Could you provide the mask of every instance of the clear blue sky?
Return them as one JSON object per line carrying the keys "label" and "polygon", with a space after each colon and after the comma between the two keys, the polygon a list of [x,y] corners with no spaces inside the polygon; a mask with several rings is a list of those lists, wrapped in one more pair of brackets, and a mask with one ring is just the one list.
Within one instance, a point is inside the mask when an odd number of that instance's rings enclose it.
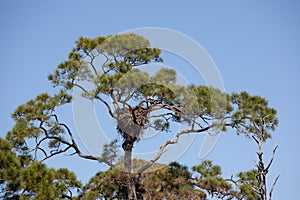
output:
{"label": "clear blue sky", "polygon": [[[49,73],[53,72],[57,65],[66,58],[76,39],[80,36],[87,36],[92,37],[117,33],[133,28],[153,26],[173,29],[185,33],[194,39],[206,49],[220,70],[227,92],[237,92],[246,90],[252,94],[260,95],[268,99],[271,106],[277,109],[280,123],[272,139],[265,146],[267,160],[275,143],[278,142],[279,148],[270,173],[270,178],[274,178],[278,174],[282,174],[274,192],[274,200],[297,198],[300,177],[299,172],[300,132],[298,127],[300,99],[299,87],[300,83],[300,2],[296,0],[278,1],[172,1],[130,1],[131,3],[123,1],[77,1],[73,0],[40,2],[29,0],[25,1],[3,0],[0,4],[0,52],[1,58],[0,89],[1,93],[0,108],[0,132],[3,137],[13,125],[10,115],[16,107],[42,92],[51,91],[51,86],[46,77]],[[256,147],[243,137],[234,136],[224,133],[215,148],[207,158],[222,166],[225,174],[236,173],[241,167],[246,170],[252,168]],[[61,159],[53,159],[48,165],[59,167],[68,167],[75,171],[81,180],[86,181],[95,171],[104,167],[95,163],[68,157]],[[196,164],[201,161],[192,159],[193,151],[198,147],[192,147],[180,161],[188,165]],[[72,123],[71,113],[65,115],[65,121]]]}

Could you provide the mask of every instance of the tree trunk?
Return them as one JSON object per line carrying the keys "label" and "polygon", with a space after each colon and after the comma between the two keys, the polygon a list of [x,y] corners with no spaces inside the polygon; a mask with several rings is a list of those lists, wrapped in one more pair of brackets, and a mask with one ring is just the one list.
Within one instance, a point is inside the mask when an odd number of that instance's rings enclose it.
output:
{"label": "tree trunk", "polygon": [[261,174],[259,174],[260,190],[260,199],[263,200],[267,200],[267,196],[266,185],[266,179],[265,175],[259,172]]}
{"label": "tree trunk", "polygon": [[262,156],[263,154],[263,153],[259,151],[257,154],[258,154],[259,159],[259,163],[257,167],[258,169],[258,181],[260,185],[259,184],[260,198],[262,200],[267,200],[267,196],[266,179],[266,175],[265,168]]}
{"label": "tree trunk", "polygon": [[128,199],[133,200],[137,200],[137,198],[136,185],[134,180],[131,175],[132,174],[128,174],[129,176],[128,175],[127,191],[128,195]]}
{"label": "tree trunk", "polygon": [[131,167],[132,163],[131,165],[132,150],[124,150],[125,152],[124,165],[126,172],[131,173],[131,169],[132,171]]}
{"label": "tree trunk", "polygon": [[136,184],[134,179],[131,173],[132,169],[132,162],[131,164],[132,157],[132,153],[133,145],[135,140],[132,140],[132,137],[131,139],[125,140],[122,146],[125,153],[124,164],[125,169],[127,173],[127,191],[128,199],[131,200],[137,200]]}

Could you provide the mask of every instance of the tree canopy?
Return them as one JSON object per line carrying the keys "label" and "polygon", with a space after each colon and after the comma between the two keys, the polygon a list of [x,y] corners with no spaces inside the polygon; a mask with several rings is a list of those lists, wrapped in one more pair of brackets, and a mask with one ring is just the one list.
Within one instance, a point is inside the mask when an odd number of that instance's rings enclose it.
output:
{"label": "tree canopy", "polygon": [[[192,84],[185,86],[178,84],[176,80],[176,70],[168,68],[162,68],[153,75],[143,71],[138,67],[153,63],[163,62],[160,50],[152,47],[147,38],[134,34],[129,33],[95,38],[81,37],[76,41],[76,45],[69,54],[67,60],[62,62],[48,78],[54,86],[58,88],[58,92],[53,95],[43,93],[17,108],[12,115],[16,125],[8,133],[5,139],[1,139],[1,155],[0,181],[3,197],[7,198],[34,199],[76,198],[91,199],[101,198],[108,199],[121,199],[159,198],[174,199],[180,197],[188,199],[206,199],[209,195],[220,198],[235,199],[266,199],[267,192],[265,179],[274,157],[276,146],[273,152],[273,156],[266,168],[263,161],[261,145],[270,138],[278,123],[275,109],[270,107],[267,100],[259,96],[252,96],[245,91],[238,93],[228,94],[212,87]],[[222,177],[221,168],[210,161],[204,161],[190,170],[186,167],[175,162],[154,171],[148,171],[164,153],[168,145],[177,143],[180,137],[185,134],[198,133],[207,134],[209,130],[215,129],[225,131],[229,128],[235,130],[238,135],[243,135],[257,143],[258,162],[255,169],[237,174],[237,176],[226,179]],[[122,138],[104,146],[103,155],[90,155],[83,153],[74,137],[75,131],[62,120],[57,112],[58,108],[72,102],[72,92],[74,88],[80,89],[83,97],[103,104],[109,117],[117,123],[115,129]],[[66,169],[48,169],[42,161],[62,153],[72,155],[77,155],[83,158],[105,163],[111,167],[108,171],[97,173],[84,188],[74,174]],[[144,162],[134,172],[133,168],[132,153],[137,142],[143,142],[141,137],[145,130],[151,129],[169,134],[177,124],[185,124],[187,128],[176,132],[173,138],[162,143],[156,154],[150,161]],[[116,149],[119,143],[125,154],[120,157]],[[87,82],[93,85],[92,89],[84,86]],[[75,189],[79,191],[77,197],[72,195]],[[270,200],[277,177],[270,191]],[[117,170],[121,162],[124,170]]]}

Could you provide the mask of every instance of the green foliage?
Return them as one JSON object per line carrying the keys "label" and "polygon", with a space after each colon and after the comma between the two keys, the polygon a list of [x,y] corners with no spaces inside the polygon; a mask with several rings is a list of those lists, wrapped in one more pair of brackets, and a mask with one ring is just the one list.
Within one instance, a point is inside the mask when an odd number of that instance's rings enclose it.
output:
{"label": "green foliage", "polygon": [[246,135],[246,136],[250,136],[254,135],[263,140],[264,141],[271,137],[270,131],[274,131],[278,124],[278,120],[276,116],[276,110],[272,108],[268,107],[268,101],[262,97],[249,95],[247,92],[242,92],[238,94],[236,93],[231,94],[230,100],[236,109],[231,116],[232,120],[232,126],[237,129],[238,133],[242,133]]}
{"label": "green foliage", "polygon": [[153,81],[158,84],[165,85],[171,84],[175,84],[176,80],[176,71],[172,69],[164,68],[163,68],[157,72],[156,73],[153,78]]}
{"label": "green foliage", "polygon": [[55,86],[61,85],[62,86],[66,88],[64,89],[72,89],[76,81],[84,80],[88,78],[89,69],[86,62],[82,61],[74,60],[68,60],[58,65],[57,69],[54,73],[54,74],[49,75],[48,78],[52,83]]}
{"label": "green foliage", "polygon": [[122,77],[116,84],[118,88],[116,89],[120,91],[120,93],[119,91],[122,100],[126,101],[129,97],[130,99],[133,93],[135,98],[139,98],[140,93],[139,92],[141,86],[150,81],[150,78],[148,74],[144,72],[140,72],[140,70],[136,69],[134,69],[126,73],[126,75],[122,76]]}
{"label": "green foliage", "polygon": [[207,191],[211,196],[215,196],[220,198],[227,197],[237,197],[238,193],[232,189],[232,185],[225,180],[221,175],[222,175],[221,167],[216,165],[213,165],[212,161],[205,160],[207,161],[203,161],[200,165],[196,166],[193,167],[192,170],[199,173],[200,174],[198,178],[196,178],[196,180],[195,185]]}
{"label": "green foliage", "polygon": [[[142,37],[134,34],[121,34],[119,35],[113,35],[105,37],[97,37],[93,39],[84,37],[79,38],[74,49],[73,49],[69,55],[69,59],[58,66],[56,71],[48,76],[48,78],[54,86],[61,86],[67,90],[71,90],[79,82],[83,80],[94,82],[96,91],[104,93],[115,87],[122,75],[130,71],[135,66],[146,64],[153,61],[157,62],[161,62],[163,58],[160,58],[160,50],[155,48],[150,48],[150,44],[149,41]],[[101,55],[106,58],[106,62],[96,69],[96,67],[93,62],[95,58]],[[105,73],[101,75],[97,73],[101,71]]]}
{"label": "green foliage", "polygon": [[[136,50],[141,50],[146,48],[150,48],[150,44],[148,40],[147,40],[143,37],[135,34],[127,33],[129,34],[112,35],[107,37],[105,41],[100,45],[101,50],[109,55],[113,56],[114,57],[122,57],[126,56],[130,52]],[[145,55],[140,56],[144,58]],[[137,55],[142,54],[141,52]]]}
{"label": "green foliage", "polygon": [[23,120],[30,121],[38,119],[39,120],[43,121],[48,120],[52,113],[55,109],[56,107],[70,102],[71,98],[72,97],[68,95],[62,91],[60,91],[60,93],[52,97],[49,95],[45,93],[41,94],[34,99],[29,101],[25,104],[18,107],[12,115],[13,119],[17,121],[21,121]]}
{"label": "green foliage", "polygon": [[[139,199],[145,198],[146,199],[182,199],[203,198],[207,195],[203,192],[194,188],[194,186],[189,182],[192,175],[188,172],[187,168],[177,163],[172,163],[168,166],[164,166],[157,170],[148,172],[143,174],[141,178],[141,182],[142,183],[138,184],[137,192],[139,196]],[[97,173],[89,182],[85,187],[85,189],[82,195],[83,199],[94,199],[101,198],[111,199],[115,198],[119,199],[127,197],[127,192],[126,187],[127,185],[126,180],[128,176],[133,179],[135,178],[135,174],[130,174],[114,169],[109,169],[108,171],[102,172]]]}
{"label": "green foliage", "polygon": [[[210,160],[205,160],[200,165],[192,167],[192,172],[189,171],[187,167],[175,162],[169,164],[168,166],[164,165],[155,170],[149,170],[141,175],[137,190],[140,199],[206,199],[209,195],[212,197],[222,199],[240,199],[251,200],[258,199],[258,196],[252,188],[258,185],[256,178],[257,171],[253,170],[246,172],[242,172],[237,175],[237,180],[223,178],[220,166],[214,165]],[[83,199],[93,199],[102,198],[109,199],[118,198],[116,199],[126,198],[126,179],[129,177],[135,180],[135,174],[129,174],[114,168],[104,172],[100,172],[90,179],[84,190],[82,195]],[[141,160],[134,160],[136,166],[141,162],[146,162]]]}
{"label": "green foliage", "polygon": [[36,161],[32,162],[28,162],[29,160],[17,155],[11,151],[11,144],[6,140],[0,137],[0,187],[3,194],[0,194],[0,198],[7,199],[64,199],[73,195],[70,191],[81,188],[81,183],[77,181],[75,174],[71,172],[66,169],[60,169],[56,170],[47,168],[46,165]]}
{"label": "green foliage", "polygon": [[70,172],[66,169],[60,169],[56,170],[47,168],[46,165],[39,162],[33,162],[21,171],[19,175],[20,181],[20,186],[22,189],[22,193],[20,196],[25,198],[42,199],[64,199],[69,196],[71,196],[70,190],[80,188],[81,183],[77,181],[74,173]]}
{"label": "green foliage", "polygon": [[203,86],[196,86],[198,87],[193,87],[195,94],[197,98],[197,104],[198,104],[201,115],[205,115],[212,116],[215,118],[219,118],[223,116],[232,110],[231,106],[227,100],[227,95],[219,90],[211,87]]}
{"label": "green foliage", "polygon": [[[148,40],[136,34],[127,33],[93,38],[81,37],[76,41],[76,45],[69,54],[67,60],[58,65],[55,71],[47,77],[55,87],[60,87],[60,91],[54,95],[43,93],[17,108],[12,115],[16,125],[8,133],[5,140],[1,138],[0,167],[0,183],[7,199],[54,199],[65,198],[70,195],[71,188],[79,188],[80,184],[73,173],[65,169],[52,170],[37,160],[41,157],[46,159],[71,149],[81,157],[106,163],[110,166],[124,169],[123,163],[117,153],[117,140],[104,146],[104,151],[101,157],[97,157],[83,154],[74,139],[72,130],[65,124],[59,121],[56,111],[59,107],[72,101],[70,94],[74,88],[80,89],[83,97],[103,103],[111,117],[116,120],[117,130],[123,140],[122,149],[129,154],[145,129],[152,128],[160,131],[171,132],[173,126],[179,123],[188,125],[187,133],[195,132],[199,133],[209,131],[215,128],[224,131],[228,128],[233,128],[237,133],[253,139],[259,144],[267,140],[278,125],[276,109],[269,107],[267,99],[257,96],[252,96],[246,92],[227,94],[215,88],[204,86],[190,85],[186,86],[178,85],[176,81],[176,71],[168,68],[163,68],[151,76],[136,67],[153,62],[162,62],[159,49],[152,48]],[[112,169],[96,174],[85,187],[82,195],[84,199],[110,198],[127,199],[129,183],[136,183],[138,196],[150,199],[205,198],[209,195],[220,198],[257,199],[257,195],[253,189],[258,187],[255,170],[238,174],[237,181],[222,178],[221,168],[210,161],[204,161],[199,165],[192,168],[193,174],[185,167],[177,163],[172,163],[168,166],[155,171],[146,170],[141,173],[138,180],[133,174],[128,174]],[[131,165],[125,168],[136,172],[147,164],[136,160],[129,162],[125,159]],[[83,87],[85,82],[91,83],[94,87],[88,88]],[[161,167],[159,164],[151,167]]]}
{"label": "green foliage", "polygon": [[200,165],[196,166],[193,167],[192,170],[199,173],[203,178],[217,177],[222,174],[220,166],[214,165],[213,166],[212,161],[206,160],[207,161],[203,161]]}
{"label": "green foliage", "polygon": [[125,173],[126,172],[115,170],[117,169],[112,169],[107,171],[98,173],[93,177],[92,177],[88,183],[84,188],[83,199],[88,199],[90,200],[99,198],[103,197],[109,199],[117,198],[118,199],[126,198],[127,196],[127,190],[126,188],[127,184],[126,180],[128,179],[125,177],[129,175]]}
{"label": "green foliage", "polygon": [[197,198],[198,199],[203,199],[207,196],[203,191],[197,190],[191,182],[191,174],[188,170],[187,167],[183,166],[178,163],[174,162],[169,164],[169,166],[156,171],[144,174],[142,181],[141,187],[143,188],[144,192],[144,197],[147,199],[193,199]]}
{"label": "green foliage", "polygon": [[253,190],[253,188],[257,188],[259,187],[259,183],[257,179],[258,171],[255,169],[245,172],[242,172],[238,173],[237,177],[239,178],[239,182],[242,184],[239,187],[240,192],[242,195],[247,197],[247,199],[251,200],[255,200],[259,198],[258,194]]}
{"label": "green foliage", "polygon": [[[103,94],[126,107],[126,109],[131,109],[128,105],[132,107],[134,102],[143,107],[143,103],[151,98],[156,102],[181,108],[181,112],[174,111],[172,120],[176,122],[182,122],[204,124],[214,123],[221,130],[226,130],[226,127],[232,127],[236,129],[238,134],[243,134],[248,137],[258,133],[257,128],[265,128],[264,133],[259,135],[265,140],[271,137],[270,131],[274,131],[279,122],[276,116],[276,110],[268,107],[268,103],[264,98],[257,96],[252,96],[245,92],[237,93],[230,95],[224,93],[217,89],[205,86],[196,86],[192,85],[185,87],[176,84],[176,71],[172,69],[163,68],[151,77],[146,73],[140,71],[134,67],[153,62],[161,62],[160,49],[152,48],[148,40],[138,35],[128,33],[124,34],[93,38],[81,37],[76,43],[76,47],[70,52],[68,60],[59,65],[57,69],[49,78],[55,86],[60,85],[65,90],[70,90],[75,86],[81,89],[84,96],[91,99],[98,98],[102,98]],[[156,124],[159,130],[168,130],[170,123],[161,119],[156,119]],[[93,83],[94,87],[92,90],[88,90],[80,85],[83,80]],[[101,64],[94,61],[101,56],[106,60]]]}
{"label": "green foliage", "polygon": [[[18,178],[18,174],[21,167],[21,162],[11,150],[12,147],[10,143],[6,140],[2,138],[0,138],[0,189],[5,191],[5,188],[11,188],[11,190],[16,190],[20,187],[19,185]],[[14,196],[14,193],[11,191],[7,191],[7,195]],[[1,193],[0,196],[1,198]]]}
{"label": "green foliage", "polygon": [[[57,95],[51,96],[45,93],[41,94],[34,99],[18,107],[12,115],[12,117],[15,121],[15,125],[11,131],[9,131],[6,137],[14,146],[18,151],[25,153],[29,150],[25,141],[25,138],[29,139],[34,138],[36,139],[42,137],[40,136],[45,136],[46,129],[48,129],[47,134],[51,136],[63,137],[58,135],[64,133],[63,127],[59,125],[54,115],[56,107],[57,107],[70,102],[72,97],[61,90]],[[51,140],[48,147],[56,147],[57,141]]]}

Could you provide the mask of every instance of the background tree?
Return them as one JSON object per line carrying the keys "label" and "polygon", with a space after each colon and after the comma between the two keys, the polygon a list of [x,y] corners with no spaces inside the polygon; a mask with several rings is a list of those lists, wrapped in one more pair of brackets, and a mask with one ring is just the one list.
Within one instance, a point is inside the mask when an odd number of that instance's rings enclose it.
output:
{"label": "background tree", "polygon": [[76,180],[75,174],[66,169],[62,168],[56,170],[47,168],[46,165],[38,161],[30,162],[31,158],[28,156],[19,156],[12,152],[12,147],[7,140],[0,138],[0,189],[1,187],[0,196],[1,199],[72,199],[74,191],[76,194],[81,188],[81,183]]}
{"label": "background tree", "polygon": [[[7,134],[7,138],[19,156],[30,156],[29,160],[44,160],[61,153],[76,154],[83,158],[104,162],[112,167],[117,160],[116,152],[104,151],[103,156],[93,155],[88,155],[82,152],[74,138],[72,129],[66,124],[61,121],[56,111],[59,107],[72,101],[71,93],[74,88],[80,89],[84,97],[103,104],[110,117],[117,122],[116,130],[122,138],[120,142],[124,153],[124,167],[126,180],[118,190],[129,199],[135,199],[140,198],[139,186],[142,180],[143,174],[161,157],[168,145],[177,143],[180,137],[185,134],[196,133],[205,133],[216,129],[225,131],[228,127],[236,130],[238,134],[242,134],[257,141],[259,146],[269,138],[277,125],[276,110],[268,107],[268,103],[265,99],[258,96],[251,96],[245,92],[229,95],[211,87],[190,85],[184,86],[176,84],[176,72],[171,69],[161,69],[153,75],[140,71],[138,67],[153,62],[162,62],[159,49],[151,47],[149,41],[142,37],[134,34],[123,34],[104,37],[90,38],[80,37],[76,43],[76,47],[70,52],[67,60],[60,64],[54,72],[48,77],[54,86],[60,88],[58,94],[52,95],[44,93],[18,107],[12,116],[16,123],[12,130]],[[177,123],[184,124],[188,127],[175,133],[173,138],[162,143],[155,157],[138,169],[136,175],[132,175],[132,153],[135,144],[141,140],[142,133],[147,129],[152,129],[171,134],[172,129]],[[267,191],[263,188],[265,177],[261,171],[269,169],[263,167],[258,169],[259,174],[260,191]],[[221,184],[216,186],[228,188],[224,181],[219,179],[217,171],[214,179],[206,183]],[[93,88],[84,87],[86,82],[91,83]],[[200,178],[196,183],[201,184]],[[105,60],[99,64],[99,60]]]}
{"label": "background tree", "polygon": [[[226,199],[249,200],[254,200],[261,199],[259,190],[260,186],[260,180],[257,178],[259,174],[257,169],[238,173],[236,176],[228,178],[223,177],[221,167],[212,163],[212,161],[206,160],[200,164],[191,168],[191,171],[186,167],[174,162],[167,165],[161,166],[156,170],[146,171],[141,175],[139,184],[137,186],[136,191],[140,199],[201,199],[205,200],[211,197],[215,199]],[[99,198],[108,199],[122,199],[127,197],[126,182],[128,174],[115,168],[112,168],[104,172],[100,172],[90,179],[89,183],[84,188],[84,190],[80,198],[85,199],[95,199]],[[139,162],[146,162],[139,160],[140,161],[135,160],[135,164]],[[136,175],[132,174],[133,178]]]}

